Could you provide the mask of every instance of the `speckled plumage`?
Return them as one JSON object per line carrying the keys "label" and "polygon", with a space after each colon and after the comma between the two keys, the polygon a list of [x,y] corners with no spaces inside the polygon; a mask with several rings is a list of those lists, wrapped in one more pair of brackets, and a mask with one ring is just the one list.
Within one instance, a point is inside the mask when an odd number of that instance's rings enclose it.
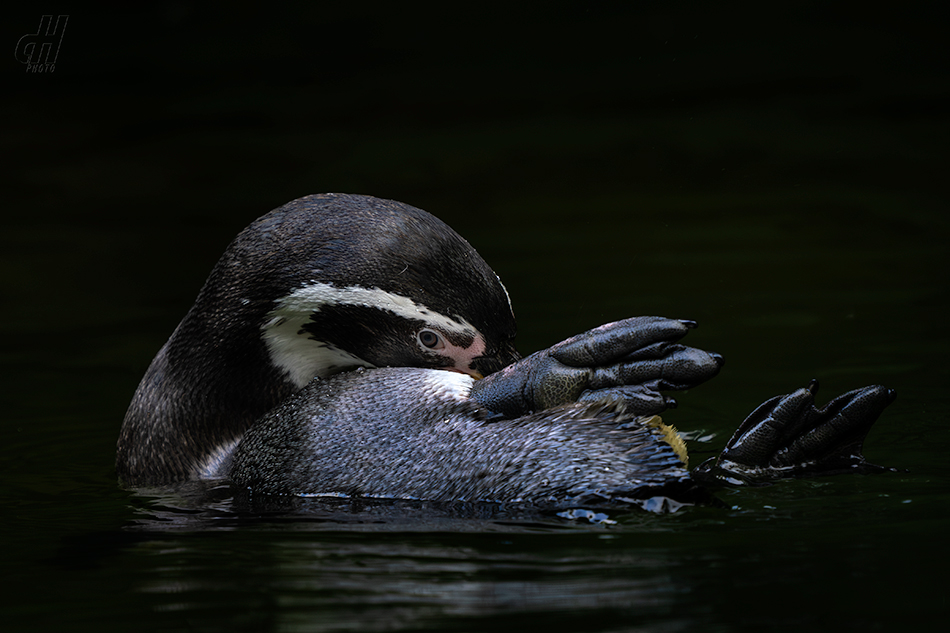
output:
{"label": "speckled plumage", "polygon": [[657,428],[644,423],[615,404],[569,404],[509,420],[493,416],[468,396],[471,378],[427,369],[391,368],[355,372],[315,381],[266,416],[247,434],[236,453],[229,477],[256,492],[410,498],[434,500],[499,501],[560,505],[595,498],[601,501],[642,496],[652,489],[688,483],[685,465]]}

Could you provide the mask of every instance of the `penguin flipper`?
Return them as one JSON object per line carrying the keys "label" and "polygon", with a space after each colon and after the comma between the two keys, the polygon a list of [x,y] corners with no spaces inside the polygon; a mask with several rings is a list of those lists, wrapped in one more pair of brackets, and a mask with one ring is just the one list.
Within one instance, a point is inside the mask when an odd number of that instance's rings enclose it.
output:
{"label": "penguin flipper", "polygon": [[777,479],[846,473],[868,474],[894,470],[869,463],[862,454],[863,443],[869,430],[882,412],[897,397],[894,391],[878,385],[865,387],[840,395],[821,408],[815,406],[814,399],[818,386],[815,380],[810,385],[783,396],[777,396],[760,405],[739,427],[719,456],[709,459],[691,472],[693,480],[708,486],[737,485],[763,485]]}
{"label": "penguin flipper", "polygon": [[721,356],[676,343],[697,325],[693,322],[655,317],[636,317],[604,325],[568,339],[519,361],[477,382],[473,388],[471,397],[492,411],[507,417],[513,417],[573,402],[622,402],[636,415],[658,414],[674,403],[661,394],[661,390],[683,390],[699,384],[716,375],[723,363]]}

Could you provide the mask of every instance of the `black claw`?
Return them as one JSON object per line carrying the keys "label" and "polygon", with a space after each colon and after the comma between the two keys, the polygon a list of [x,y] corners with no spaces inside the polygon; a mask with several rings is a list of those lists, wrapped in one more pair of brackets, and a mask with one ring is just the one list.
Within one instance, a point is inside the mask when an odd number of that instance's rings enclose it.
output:
{"label": "black claw", "polygon": [[707,352],[714,360],[720,368],[724,366],[725,360],[723,356],[717,353],[713,352]]}
{"label": "black claw", "polygon": [[677,320],[689,329],[694,329],[698,328],[698,322],[693,320],[683,319]]}
{"label": "black claw", "polygon": [[665,398],[665,403],[668,409],[674,409],[678,407],[678,404],[676,400],[672,398]]}
{"label": "black claw", "polygon": [[813,396],[817,395],[819,387],[819,383],[817,379],[812,379],[809,384],[807,388],[808,390]]}

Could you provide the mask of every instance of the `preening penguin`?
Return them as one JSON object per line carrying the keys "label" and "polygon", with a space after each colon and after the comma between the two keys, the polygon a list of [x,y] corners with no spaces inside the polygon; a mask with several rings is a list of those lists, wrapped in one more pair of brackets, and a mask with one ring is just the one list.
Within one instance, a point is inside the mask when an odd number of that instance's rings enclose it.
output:
{"label": "preening penguin", "polygon": [[860,453],[863,438],[894,392],[874,386],[843,395],[821,410],[814,407],[814,386],[765,403],[743,424],[720,457],[689,473],[678,437],[655,416],[670,404],[662,392],[693,387],[716,375],[723,363],[720,356],[680,344],[693,322],[645,316],[608,324],[521,359],[514,348],[515,320],[508,295],[497,275],[466,241],[434,216],[405,204],[364,196],[329,194],[300,198],[261,217],[236,237],[212,271],[196,301],[147,370],[124,419],[117,446],[117,472],[128,486],[204,478],[227,478],[261,493],[526,502],[559,506],[591,498],[624,503],[667,488],[673,494],[706,486],[843,470],[874,471]]}
{"label": "preening penguin", "polygon": [[152,482],[221,475],[220,466],[246,431],[260,417],[313,379],[360,367],[419,367],[456,370],[474,375],[489,374],[518,359],[512,343],[516,325],[507,293],[496,275],[465,240],[434,216],[409,206],[364,196],[307,196],[266,214],[238,235],[215,266],[192,307],[152,363],[133,398],[118,441],[118,472],[127,482]]}

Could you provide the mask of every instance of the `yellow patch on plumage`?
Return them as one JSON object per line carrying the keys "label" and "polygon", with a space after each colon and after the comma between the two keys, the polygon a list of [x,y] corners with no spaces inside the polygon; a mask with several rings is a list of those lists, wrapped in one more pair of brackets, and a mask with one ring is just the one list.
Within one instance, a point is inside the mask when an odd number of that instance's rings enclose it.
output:
{"label": "yellow patch on plumage", "polygon": [[649,427],[656,430],[659,437],[671,446],[676,454],[684,465],[688,465],[688,453],[686,445],[676,428],[670,425],[666,425],[659,416],[654,415],[643,420],[643,423]]}

